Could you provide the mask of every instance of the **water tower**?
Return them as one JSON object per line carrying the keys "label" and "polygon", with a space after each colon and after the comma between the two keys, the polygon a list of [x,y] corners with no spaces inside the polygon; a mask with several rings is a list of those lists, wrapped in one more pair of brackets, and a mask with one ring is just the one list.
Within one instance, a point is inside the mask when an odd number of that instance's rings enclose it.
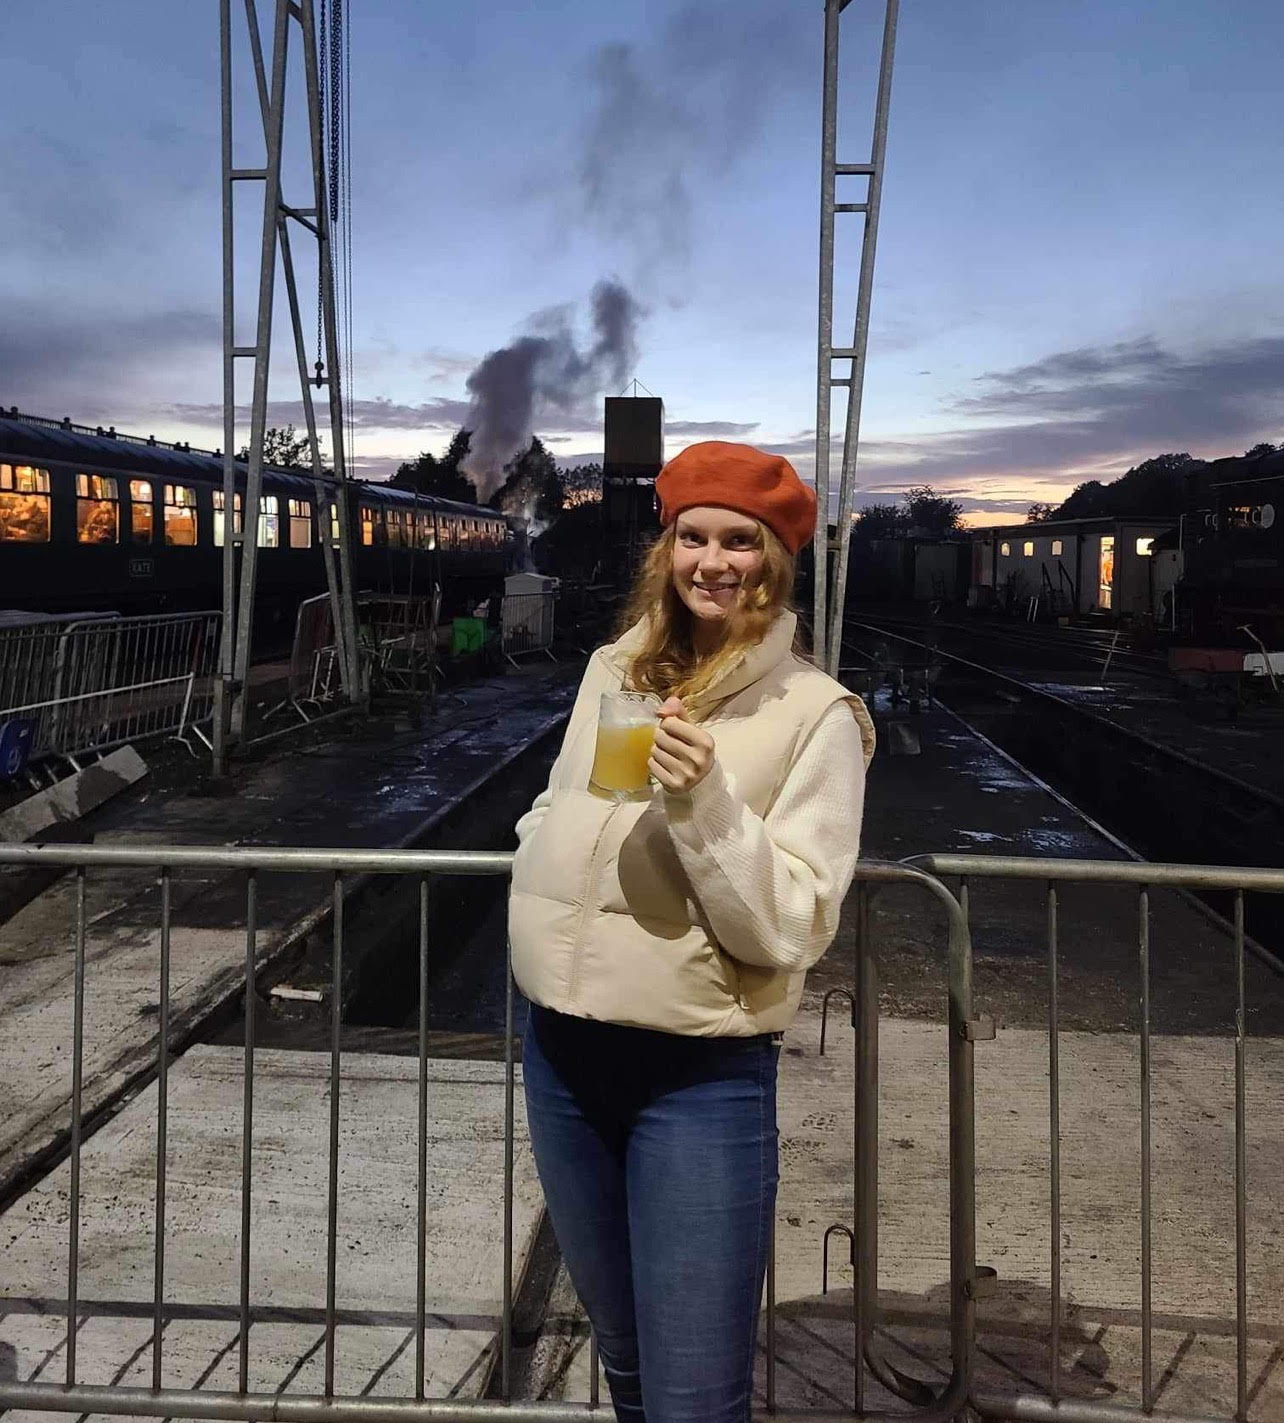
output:
{"label": "water tower", "polygon": [[603,528],[610,562],[618,578],[629,577],[643,548],[659,531],[659,513],[654,484],[663,462],[663,402],[654,396],[606,397],[605,416],[602,505]]}

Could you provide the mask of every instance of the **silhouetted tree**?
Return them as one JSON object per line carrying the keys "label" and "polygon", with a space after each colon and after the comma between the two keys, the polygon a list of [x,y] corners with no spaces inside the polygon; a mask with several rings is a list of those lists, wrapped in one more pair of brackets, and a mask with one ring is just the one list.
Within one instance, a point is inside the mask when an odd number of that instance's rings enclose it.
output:
{"label": "silhouetted tree", "polygon": [[1258,458],[1284,451],[1284,444],[1277,446],[1268,442],[1261,442],[1245,451],[1244,458]]}
{"label": "silhouetted tree", "polygon": [[903,497],[910,531],[937,536],[955,532],[961,527],[962,506],[958,502],[937,494],[931,486],[917,486],[907,491]]}
{"label": "silhouetted tree", "polygon": [[[309,441],[306,434],[296,434],[295,428],[291,422],[284,427],[269,427],[265,430],[263,457],[265,464],[284,469],[310,469]],[[251,447],[247,443],[237,454],[238,459],[248,461]]]}
{"label": "silhouetted tree", "polygon": [[1187,452],[1170,452],[1145,460],[1108,485],[1092,480],[1078,486],[1054,514],[1059,518],[1078,518],[1175,515],[1184,508],[1184,486],[1187,476],[1202,465]]}
{"label": "silhouetted tree", "polygon": [[528,447],[506,464],[504,482],[488,502],[491,508],[507,513],[521,515],[540,525],[547,526],[557,519],[563,508],[563,488],[555,460],[539,438],[535,436]]}
{"label": "silhouetted tree", "polygon": [[1047,521],[1054,516],[1054,506],[1043,502],[1034,502],[1028,508],[1026,514],[1026,522],[1031,523]]}
{"label": "silhouetted tree", "polygon": [[477,490],[473,483],[459,468],[471,449],[471,431],[461,428],[453,437],[445,453],[439,459],[428,452],[422,452],[415,461],[403,463],[388,482],[395,487],[428,495],[469,503],[477,503]]}
{"label": "silhouetted tree", "polygon": [[568,509],[585,503],[600,501],[602,491],[602,466],[598,463],[587,463],[561,471],[561,480],[564,492],[563,505]]}
{"label": "silhouetted tree", "polygon": [[879,539],[903,536],[908,530],[907,512],[902,506],[890,503],[878,503],[865,506],[859,510],[854,521],[853,531],[856,536],[869,539]]}

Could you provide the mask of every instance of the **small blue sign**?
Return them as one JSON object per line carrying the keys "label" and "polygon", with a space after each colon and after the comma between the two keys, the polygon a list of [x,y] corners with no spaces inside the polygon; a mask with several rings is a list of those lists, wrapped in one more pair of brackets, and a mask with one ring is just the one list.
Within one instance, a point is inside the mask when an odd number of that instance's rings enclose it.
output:
{"label": "small blue sign", "polygon": [[0,723],[0,779],[12,779],[20,773],[26,764],[30,751],[36,724],[34,720],[26,718],[15,718]]}

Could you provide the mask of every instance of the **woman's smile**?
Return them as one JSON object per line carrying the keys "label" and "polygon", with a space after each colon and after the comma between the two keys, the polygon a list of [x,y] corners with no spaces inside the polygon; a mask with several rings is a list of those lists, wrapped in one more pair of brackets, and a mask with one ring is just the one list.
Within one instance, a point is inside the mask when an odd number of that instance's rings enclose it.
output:
{"label": "woman's smile", "polygon": [[729,607],[733,604],[740,585],[738,581],[710,584],[697,583],[693,585],[699,592],[719,607]]}

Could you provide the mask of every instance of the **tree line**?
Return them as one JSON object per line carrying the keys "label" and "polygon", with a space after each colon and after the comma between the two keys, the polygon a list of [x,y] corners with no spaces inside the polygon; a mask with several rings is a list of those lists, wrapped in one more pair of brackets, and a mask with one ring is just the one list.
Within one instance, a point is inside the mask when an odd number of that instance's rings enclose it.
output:
{"label": "tree line", "polygon": [[[1028,506],[1026,522],[1111,517],[1152,517],[1175,516],[1185,510],[1190,502],[1201,502],[1211,494],[1209,471],[1212,463],[1192,456],[1189,452],[1167,452],[1143,461],[1109,483],[1092,480],[1080,483],[1060,505],[1037,502]],[[1257,460],[1284,452],[1284,443],[1261,442],[1250,447],[1239,459]],[[1224,469],[1216,477],[1226,478]]]}

